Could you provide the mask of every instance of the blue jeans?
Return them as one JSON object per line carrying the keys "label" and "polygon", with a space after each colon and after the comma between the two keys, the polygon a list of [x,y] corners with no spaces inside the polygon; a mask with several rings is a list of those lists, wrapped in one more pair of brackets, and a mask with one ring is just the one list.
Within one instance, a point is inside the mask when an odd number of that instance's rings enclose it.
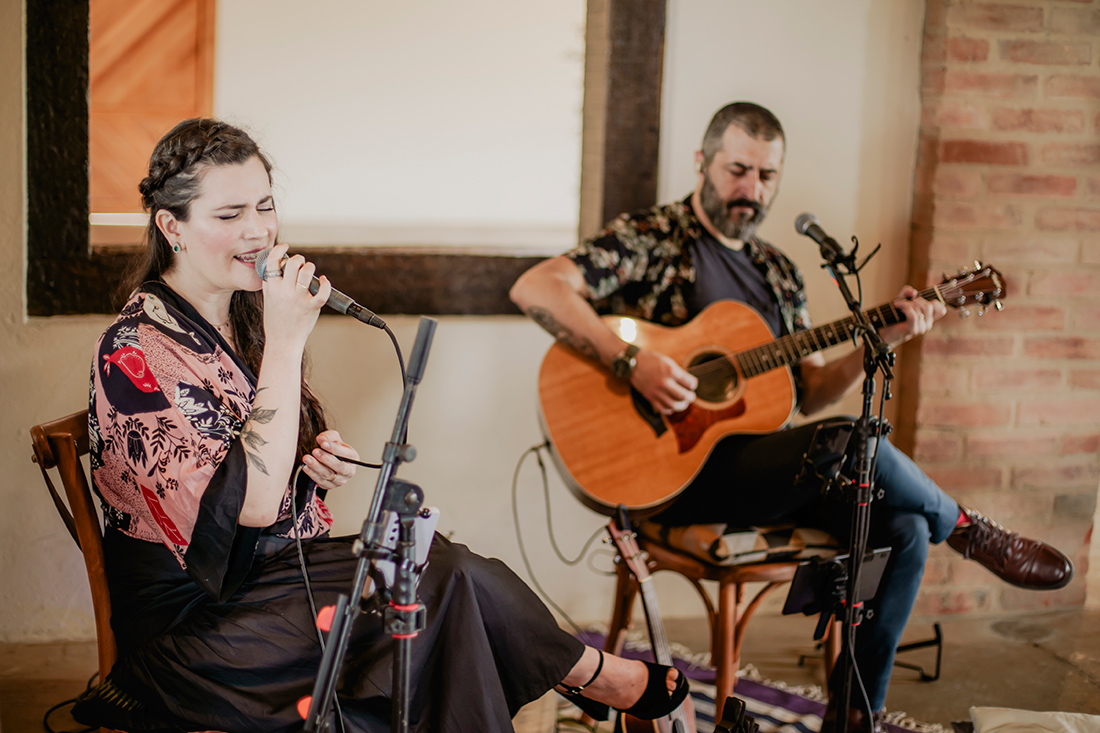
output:
{"label": "blue jeans", "polygon": [[[834,491],[824,492],[822,482],[803,473],[804,458],[813,446],[818,422],[809,424],[762,436],[730,436],[720,441],[695,480],[654,520],[669,525],[724,522],[737,527],[789,521],[826,530],[845,543],[849,539],[852,507]],[[930,544],[944,541],[956,525],[960,507],[917,467],[914,462],[885,439],[879,442],[873,482],[884,495],[871,503],[869,547],[888,547],[892,550],[875,598],[866,605],[874,612],[857,629],[855,660],[874,711],[883,708],[896,650],[918,593]],[[842,475],[852,475],[851,457],[841,467]],[[859,698],[853,693],[853,705]]]}

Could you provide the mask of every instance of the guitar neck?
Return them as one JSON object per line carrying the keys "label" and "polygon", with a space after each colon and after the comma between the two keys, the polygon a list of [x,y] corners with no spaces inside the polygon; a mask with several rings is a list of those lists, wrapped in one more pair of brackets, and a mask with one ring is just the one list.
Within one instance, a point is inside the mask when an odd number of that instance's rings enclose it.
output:
{"label": "guitar neck", "polygon": [[[639,588],[655,660],[658,664],[668,666],[673,664],[668,642],[664,629],[651,576],[644,557],[636,543],[626,515],[625,507],[619,506],[618,524],[613,520],[608,526],[608,531],[618,550],[621,558],[634,576]],[[627,723],[615,730],[637,731],[642,730],[657,733],[696,733],[693,714],[690,720],[686,710],[688,706],[682,704],[667,717],[652,721],[639,721],[624,715]]]}
{"label": "guitar neck", "polygon": [[[851,339],[855,328],[855,319],[850,316],[835,322],[785,336],[765,344],[735,354],[731,358],[746,378],[753,377],[776,368],[793,366],[804,357]],[[905,320],[905,315],[890,302],[866,311],[862,314],[874,328],[879,329]],[[938,285],[918,293],[925,300],[943,300]]]}
{"label": "guitar neck", "polygon": [[652,576],[647,575],[643,578],[638,578],[638,582],[641,593],[643,608],[647,621],[651,644],[657,664],[672,666],[672,660],[668,642],[658,608],[655,590],[652,581]]}

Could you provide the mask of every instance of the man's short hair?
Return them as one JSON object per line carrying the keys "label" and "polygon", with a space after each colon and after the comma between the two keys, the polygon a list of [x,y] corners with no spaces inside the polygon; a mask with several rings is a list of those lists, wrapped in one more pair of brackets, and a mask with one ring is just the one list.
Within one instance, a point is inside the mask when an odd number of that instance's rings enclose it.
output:
{"label": "man's short hair", "polygon": [[770,110],[751,102],[735,102],[725,106],[715,113],[705,133],[701,147],[704,158],[704,166],[708,165],[721,145],[722,138],[727,128],[732,124],[736,124],[753,138],[771,141],[779,137],[785,141],[784,131],[778,119]]}

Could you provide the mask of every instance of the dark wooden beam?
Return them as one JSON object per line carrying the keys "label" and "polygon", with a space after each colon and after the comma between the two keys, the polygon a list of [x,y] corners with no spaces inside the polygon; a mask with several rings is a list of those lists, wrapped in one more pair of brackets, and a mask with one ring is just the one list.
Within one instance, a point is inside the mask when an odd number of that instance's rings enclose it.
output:
{"label": "dark wooden beam", "polygon": [[[27,48],[28,315],[37,316],[117,312],[113,296],[128,257],[118,251],[93,251],[89,244],[88,163],[88,0],[26,0]],[[601,223],[617,214],[655,204],[665,0],[590,0],[606,10],[606,34],[597,69],[586,59],[586,85],[596,71],[606,80],[606,93],[590,100],[586,90],[585,114],[595,113],[601,124],[599,159],[599,210],[595,215]],[[311,260],[347,293],[380,314],[517,314],[506,293],[517,277],[542,257],[492,253],[484,249],[427,252],[398,248],[309,249]],[[591,195],[582,192],[582,211]],[[585,139],[592,134],[585,122]]]}
{"label": "dark wooden beam", "polygon": [[30,315],[52,315],[60,301],[78,291],[102,288],[102,282],[84,283],[70,279],[68,270],[88,260],[90,253],[88,238],[89,193],[88,160],[88,0],[58,3],[47,0],[26,0],[26,82],[28,229],[27,303]]}
{"label": "dark wooden beam", "polygon": [[661,96],[666,18],[666,0],[589,0],[587,13],[585,80],[582,143],[582,195],[579,231],[581,239],[590,236],[618,214],[648,208],[656,203]]}
{"label": "dark wooden beam", "polygon": [[[463,251],[423,253],[391,248],[344,249],[311,249],[301,251],[347,295],[379,314],[485,315],[519,313],[507,296],[507,289],[522,273],[543,258],[535,256],[504,256]],[[90,256],[37,259],[34,270],[36,295],[30,315],[112,314],[122,306],[117,287],[131,259],[126,251],[95,251]]]}

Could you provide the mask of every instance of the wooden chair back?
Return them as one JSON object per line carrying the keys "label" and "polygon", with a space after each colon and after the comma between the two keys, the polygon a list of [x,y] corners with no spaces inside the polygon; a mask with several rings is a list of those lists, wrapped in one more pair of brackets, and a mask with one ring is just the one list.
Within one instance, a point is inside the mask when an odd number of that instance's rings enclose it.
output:
{"label": "wooden chair back", "polygon": [[[39,465],[57,511],[83,554],[92,596],[96,629],[100,679],[106,679],[117,658],[116,641],[110,624],[111,606],[104,561],[102,531],[87,475],[80,458],[89,452],[88,411],[84,410],[71,415],[35,426],[30,430],[33,449],[32,460]],[[49,471],[56,469],[65,493],[65,500],[60,496],[51,479]]]}

